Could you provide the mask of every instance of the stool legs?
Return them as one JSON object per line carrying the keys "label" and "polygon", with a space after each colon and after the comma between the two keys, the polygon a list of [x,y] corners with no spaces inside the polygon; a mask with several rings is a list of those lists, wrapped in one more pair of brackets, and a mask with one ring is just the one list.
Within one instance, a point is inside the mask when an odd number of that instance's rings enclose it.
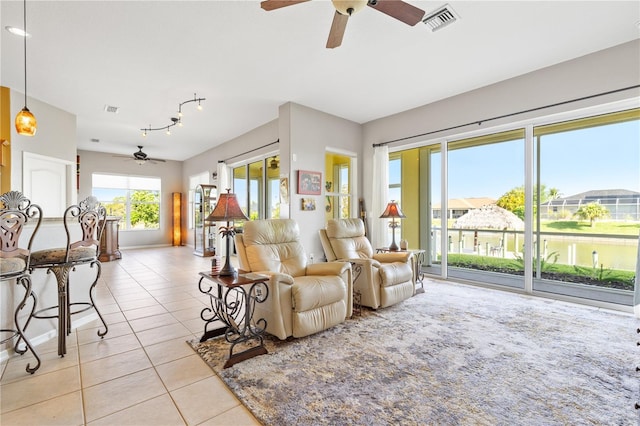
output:
{"label": "stool legs", "polygon": [[[53,273],[56,278],[58,294],[58,305],[42,309],[32,314],[30,318],[58,318],[58,355],[62,357],[66,354],[66,338],[71,332],[71,315],[80,313],[92,308],[94,309],[103,325],[104,331],[98,330],[97,335],[102,338],[108,333],[108,327],[105,321],[95,303],[94,296],[95,287],[101,274],[101,264],[99,260],[94,260],[89,264],[91,268],[96,267],[97,271],[96,276],[89,288],[89,298],[90,302],[71,302],[69,294],[69,282],[70,272],[80,265],[69,263],[50,266],[46,273]],[[57,315],[44,315],[41,313],[53,309],[57,309]],[[84,306],[84,308],[73,311],[73,306]]]}
{"label": "stool legs", "polygon": [[49,269],[56,277],[58,292],[58,355],[63,357],[66,353],[66,337],[70,332],[70,322],[68,318],[69,309],[67,292],[68,288],[69,273],[73,268],[69,265],[64,265],[54,266]]}
{"label": "stool legs", "polygon": [[106,335],[108,331],[108,327],[97,306],[95,303],[94,296],[95,286],[96,286],[101,275],[101,261],[97,260],[91,264],[92,268],[95,265],[97,268],[97,273],[96,277],[89,290],[90,303],[89,307],[93,307],[104,327],[104,331],[102,332],[98,329],[97,335],[102,338]]}
{"label": "stool legs", "polygon": [[[29,275],[26,274],[16,278],[16,283],[22,286],[25,291],[24,297],[18,305],[14,313],[14,320],[15,330],[1,330],[3,331],[14,332],[18,337],[14,349],[16,353],[23,354],[29,349],[38,363],[33,368],[29,362],[26,367],[26,371],[32,374],[41,366],[41,360],[26,336],[24,332],[34,312],[36,303],[36,298],[32,291],[31,287],[32,283]],[[20,327],[19,316],[20,311],[24,308],[29,297],[32,297],[34,302],[24,327]],[[22,340],[25,344],[25,349],[20,349],[19,345]]]}

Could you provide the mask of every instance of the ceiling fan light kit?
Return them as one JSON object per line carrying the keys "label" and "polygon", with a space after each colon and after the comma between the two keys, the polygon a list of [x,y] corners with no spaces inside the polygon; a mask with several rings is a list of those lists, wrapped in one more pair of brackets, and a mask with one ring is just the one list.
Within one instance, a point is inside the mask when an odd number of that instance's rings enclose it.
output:
{"label": "ceiling fan light kit", "polygon": [[171,135],[171,127],[178,125],[179,127],[183,127],[182,118],[183,114],[182,110],[182,106],[188,103],[194,102],[198,103],[196,108],[200,111],[202,110],[202,102],[206,100],[206,98],[198,98],[194,92],[194,98],[187,100],[183,102],[179,103],[178,112],[178,117],[170,117],[171,123],[165,126],[153,128],[150,124],[148,128],[144,128],[140,129],[143,137],[147,136],[148,132],[161,130],[165,130],[167,135]]}
{"label": "ceiling fan light kit", "polygon": [[355,13],[363,9],[367,4],[369,0],[332,0],[333,5],[336,10],[340,13],[344,15],[348,15],[350,16]]}
{"label": "ceiling fan light kit", "polygon": [[[420,22],[425,15],[424,11],[412,5],[401,0],[332,0],[332,4],[336,10],[331,26],[326,46],[328,48],[340,47],[345,32],[348,19],[351,15],[368,6],[400,21],[408,25],[413,26]],[[261,8],[266,11],[269,11],[305,2],[310,0],[265,0],[261,2]]]}

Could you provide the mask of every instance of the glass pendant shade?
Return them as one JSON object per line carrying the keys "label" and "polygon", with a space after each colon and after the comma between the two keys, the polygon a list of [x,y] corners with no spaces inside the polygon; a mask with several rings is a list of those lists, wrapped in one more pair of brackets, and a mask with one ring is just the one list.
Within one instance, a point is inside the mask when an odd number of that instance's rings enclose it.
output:
{"label": "glass pendant shade", "polygon": [[24,57],[24,108],[16,115],[15,122],[15,127],[18,134],[28,136],[34,136],[37,129],[37,122],[35,116],[31,113],[27,107],[27,36],[26,0],[23,0],[23,16],[24,32],[25,36],[23,37]]}
{"label": "glass pendant shade", "polygon": [[15,125],[17,133],[21,135],[30,136],[34,136],[36,132],[37,128],[37,122],[35,117],[29,110],[26,106],[17,114],[15,121]]}

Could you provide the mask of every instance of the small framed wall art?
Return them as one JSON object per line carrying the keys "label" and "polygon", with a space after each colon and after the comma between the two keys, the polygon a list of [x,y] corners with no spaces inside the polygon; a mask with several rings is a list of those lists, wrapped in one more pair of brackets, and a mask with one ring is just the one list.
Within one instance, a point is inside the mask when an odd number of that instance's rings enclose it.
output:
{"label": "small framed wall art", "polygon": [[316,210],[316,203],[314,198],[302,198],[301,201],[301,210],[306,211],[312,211]]}
{"label": "small framed wall art", "polygon": [[320,172],[307,171],[303,170],[298,170],[298,194],[307,195],[320,195],[322,188],[322,182],[321,178],[322,176]]}

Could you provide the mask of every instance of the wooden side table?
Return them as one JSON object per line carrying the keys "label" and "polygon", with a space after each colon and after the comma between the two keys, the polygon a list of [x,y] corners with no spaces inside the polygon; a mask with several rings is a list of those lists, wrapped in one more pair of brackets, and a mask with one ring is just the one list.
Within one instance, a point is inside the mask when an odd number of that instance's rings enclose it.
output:
{"label": "wooden side table", "polygon": [[[267,322],[263,317],[254,321],[253,316],[256,303],[262,303],[268,298],[269,290],[266,283],[270,276],[239,271],[235,276],[222,276],[200,271],[199,290],[210,297],[210,307],[204,308],[201,312],[201,317],[205,322],[204,333],[199,342],[204,342],[210,338],[224,335],[226,341],[230,343],[229,356],[223,368],[227,368],[237,363],[256,356],[268,353],[263,341],[263,337]],[[253,346],[243,351],[234,353],[235,346],[241,343],[245,345],[255,342]],[[212,329],[208,328],[216,321],[222,322],[224,326]]]}
{"label": "wooden side table", "polygon": [[120,217],[112,216],[107,216],[105,219],[105,225],[100,240],[100,252],[98,259],[102,262],[107,262],[119,259],[121,259],[122,255],[119,249],[119,243],[118,239],[119,231],[119,225]]}
{"label": "wooden side table", "polygon": [[[420,282],[420,288],[416,288],[416,293],[425,293],[424,286],[424,274],[422,271],[422,265],[424,261],[426,250],[422,249],[408,249],[404,250],[399,250],[394,252],[408,252],[413,256],[413,260],[415,267],[415,276],[416,284]],[[393,252],[387,247],[380,248],[376,248],[376,252],[379,253]]]}

